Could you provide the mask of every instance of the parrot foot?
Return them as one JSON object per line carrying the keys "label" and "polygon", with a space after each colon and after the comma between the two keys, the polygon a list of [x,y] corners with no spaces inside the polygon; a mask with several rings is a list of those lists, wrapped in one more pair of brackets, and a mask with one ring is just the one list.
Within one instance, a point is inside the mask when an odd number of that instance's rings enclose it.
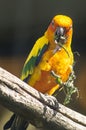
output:
{"label": "parrot foot", "polygon": [[60,76],[58,75],[57,75],[52,69],[51,74],[56,80],[56,83],[60,85],[62,85],[62,81]]}
{"label": "parrot foot", "polygon": [[59,104],[57,100],[54,96],[51,96],[46,94],[47,101],[50,106],[54,109],[56,110],[59,109]]}

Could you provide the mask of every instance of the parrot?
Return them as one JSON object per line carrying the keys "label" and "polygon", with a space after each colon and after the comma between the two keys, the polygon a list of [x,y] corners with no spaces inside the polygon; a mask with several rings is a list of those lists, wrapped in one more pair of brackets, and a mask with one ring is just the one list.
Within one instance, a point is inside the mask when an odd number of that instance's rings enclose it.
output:
{"label": "parrot", "polygon": [[[62,83],[66,82],[68,79],[73,70],[74,56],[71,47],[72,38],[73,30],[73,23],[72,19],[68,16],[64,15],[58,15],[54,16],[47,29],[42,37],[38,38],[38,39],[35,43],[32,49],[25,62],[22,72],[21,76],[21,80],[22,80],[40,92],[44,94],[47,94],[51,96],[53,95],[55,91],[60,89]],[[22,119],[23,121],[23,125],[21,130],[25,130],[26,129],[28,125],[27,121],[24,120],[26,119]],[[16,120],[17,116],[14,114],[11,119],[12,120]],[[11,125],[11,121],[7,121],[10,122],[9,125],[10,127]],[[6,127],[8,123],[7,123],[4,128],[6,128]],[[23,127],[24,125],[24,129]]]}

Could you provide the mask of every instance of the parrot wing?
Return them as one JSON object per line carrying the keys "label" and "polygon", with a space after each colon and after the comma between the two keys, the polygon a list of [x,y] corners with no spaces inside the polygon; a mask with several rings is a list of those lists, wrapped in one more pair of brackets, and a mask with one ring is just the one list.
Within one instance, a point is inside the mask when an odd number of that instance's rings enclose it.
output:
{"label": "parrot wing", "polygon": [[44,36],[40,38],[39,38],[36,42],[29,55],[28,56],[28,57],[25,63],[22,71],[21,80],[26,81],[28,80],[26,79],[28,79],[31,74],[32,76],[35,66],[37,66],[38,65],[43,54],[46,50],[48,47],[48,39]]}

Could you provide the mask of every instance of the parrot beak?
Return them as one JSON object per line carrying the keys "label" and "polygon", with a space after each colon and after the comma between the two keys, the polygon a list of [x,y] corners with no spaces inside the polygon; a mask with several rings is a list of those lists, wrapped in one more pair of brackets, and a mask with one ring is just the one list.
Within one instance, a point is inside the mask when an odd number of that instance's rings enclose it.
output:
{"label": "parrot beak", "polygon": [[61,50],[62,47],[63,49],[63,45],[66,41],[66,36],[64,35],[65,33],[65,29],[62,27],[57,27],[57,28],[54,35],[54,41],[56,45],[55,50],[54,48],[54,53],[59,50]]}
{"label": "parrot beak", "polygon": [[65,43],[67,39],[66,32],[65,28],[61,27],[57,27],[56,31],[55,32],[55,36],[54,34],[55,38],[55,43],[57,44],[59,43],[64,44]]}
{"label": "parrot beak", "polygon": [[56,46],[54,50],[54,53],[59,50],[61,50],[62,47],[68,55],[69,57],[69,54],[67,50],[64,46],[65,42],[66,44],[67,39],[66,32],[65,28],[61,27],[57,27],[55,34],[54,43],[55,41]]}

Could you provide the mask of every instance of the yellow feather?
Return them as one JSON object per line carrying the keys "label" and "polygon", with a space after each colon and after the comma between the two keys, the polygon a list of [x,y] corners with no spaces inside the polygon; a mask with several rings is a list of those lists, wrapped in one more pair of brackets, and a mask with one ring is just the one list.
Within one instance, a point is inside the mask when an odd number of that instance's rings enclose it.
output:
{"label": "yellow feather", "polygon": [[38,50],[42,48],[44,48],[42,47],[46,44],[48,44],[48,39],[44,36],[43,36],[37,40],[32,49],[29,55],[28,56],[27,60],[26,60],[25,64],[29,61],[32,56],[37,56]]}

